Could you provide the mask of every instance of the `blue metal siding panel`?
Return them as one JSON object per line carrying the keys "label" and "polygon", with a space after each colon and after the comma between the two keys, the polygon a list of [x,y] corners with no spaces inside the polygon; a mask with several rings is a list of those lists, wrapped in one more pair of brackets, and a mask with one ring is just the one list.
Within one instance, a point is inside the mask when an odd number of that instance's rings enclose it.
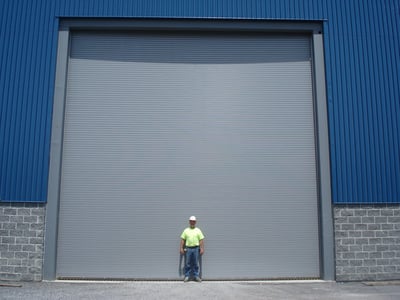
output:
{"label": "blue metal siding panel", "polygon": [[[398,162],[399,152],[398,142],[399,132],[396,128],[399,121],[399,112],[392,103],[399,100],[398,78],[399,59],[392,56],[393,49],[399,49],[398,37],[399,33],[394,26],[394,22],[398,23],[399,15],[399,5],[393,1],[370,1],[362,3],[351,1],[345,3],[342,10],[337,12],[337,19],[328,21],[331,26],[336,25],[337,32],[329,32],[338,47],[334,50],[336,54],[329,56],[330,64],[327,72],[334,76],[329,96],[330,104],[332,155],[333,197],[336,203],[384,203],[399,202],[400,167]],[[393,71],[394,65],[397,70]]]}
{"label": "blue metal siding panel", "polygon": [[268,20],[324,20],[327,91],[330,126],[332,181],[332,195],[335,203],[400,203],[400,100],[399,76],[400,72],[400,2],[396,0],[269,0],[137,0],[41,0],[37,1],[17,0],[0,1],[0,109],[0,201],[46,201],[50,140],[52,100],[54,86],[55,58],[57,38],[57,17],[122,17],[263,19]]}
{"label": "blue metal siding panel", "polygon": [[49,25],[49,20],[57,20],[49,13],[52,2],[48,1],[6,1],[2,3],[1,20],[3,20],[0,38],[1,49],[0,63],[1,67],[0,80],[1,109],[0,130],[1,145],[0,150],[0,200],[5,201],[46,202],[51,120],[52,94],[55,62],[54,58],[55,48],[55,35],[54,24]]}

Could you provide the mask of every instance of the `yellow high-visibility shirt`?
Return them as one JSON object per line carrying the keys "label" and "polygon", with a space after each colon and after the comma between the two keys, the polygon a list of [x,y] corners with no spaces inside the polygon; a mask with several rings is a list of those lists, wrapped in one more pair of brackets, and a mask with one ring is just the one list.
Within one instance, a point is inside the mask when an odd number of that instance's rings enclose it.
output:
{"label": "yellow high-visibility shirt", "polygon": [[181,235],[181,239],[185,240],[187,242],[185,243],[187,247],[192,247],[199,246],[201,240],[204,239],[204,236],[202,232],[199,228],[191,228],[189,227],[185,229]]}

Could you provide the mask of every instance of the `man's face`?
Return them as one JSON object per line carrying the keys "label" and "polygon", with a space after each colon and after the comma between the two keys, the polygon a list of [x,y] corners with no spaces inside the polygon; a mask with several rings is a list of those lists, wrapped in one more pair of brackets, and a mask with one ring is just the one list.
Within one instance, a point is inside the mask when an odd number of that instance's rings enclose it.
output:
{"label": "man's face", "polygon": [[193,228],[195,227],[196,223],[196,221],[194,221],[190,220],[189,223],[190,223],[190,227]]}

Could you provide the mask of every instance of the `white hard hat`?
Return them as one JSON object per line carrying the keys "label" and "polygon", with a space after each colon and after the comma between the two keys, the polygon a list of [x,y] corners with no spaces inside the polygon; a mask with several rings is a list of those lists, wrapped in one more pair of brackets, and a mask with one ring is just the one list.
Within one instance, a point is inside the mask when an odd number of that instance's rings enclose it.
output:
{"label": "white hard hat", "polygon": [[196,221],[196,217],[194,216],[192,216],[188,219],[191,221]]}

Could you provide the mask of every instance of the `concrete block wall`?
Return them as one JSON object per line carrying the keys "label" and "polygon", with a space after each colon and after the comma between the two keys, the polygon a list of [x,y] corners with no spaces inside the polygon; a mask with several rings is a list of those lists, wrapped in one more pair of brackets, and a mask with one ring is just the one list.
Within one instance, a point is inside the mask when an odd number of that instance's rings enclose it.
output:
{"label": "concrete block wall", "polygon": [[45,206],[42,204],[35,204],[23,203],[19,204],[11,203],[0,203],[0,280],[25,281],[38,281],[42,280],[42,274],[44,238]]}
{"label": "concrete block wall", "polygon": [[373,205],[369,206],[361,205],[345,205],[343,206],[335,206],[334,210],[336,257],[336,281],[367,281],[390,280],[396,280],[400,279],[400,205]]}

